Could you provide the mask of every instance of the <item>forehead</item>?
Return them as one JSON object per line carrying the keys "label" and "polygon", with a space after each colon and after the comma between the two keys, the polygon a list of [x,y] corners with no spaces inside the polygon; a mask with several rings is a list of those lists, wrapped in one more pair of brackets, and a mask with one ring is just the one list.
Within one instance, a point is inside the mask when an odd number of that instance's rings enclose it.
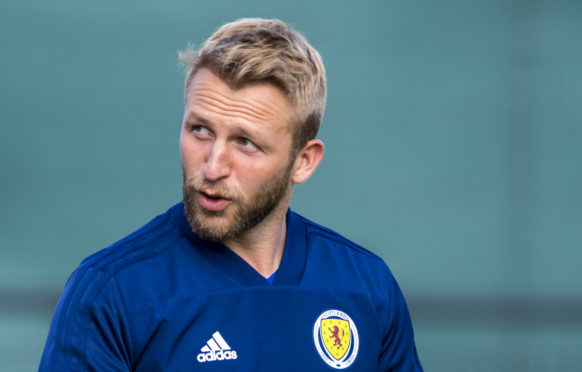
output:
{"label": "forehead", "polygon": [[258,83],[248,84],[238,89],[234,89],[210,70],[202,67],[193,77],[186,91],[185,104],[186,115],[192,114],[209,116],[218,120],[225,119],[232,119],[240,122],[262,124],[283,125],[287,130],[291,121],[291,106],[287,97],[283,91],[272,83]]}

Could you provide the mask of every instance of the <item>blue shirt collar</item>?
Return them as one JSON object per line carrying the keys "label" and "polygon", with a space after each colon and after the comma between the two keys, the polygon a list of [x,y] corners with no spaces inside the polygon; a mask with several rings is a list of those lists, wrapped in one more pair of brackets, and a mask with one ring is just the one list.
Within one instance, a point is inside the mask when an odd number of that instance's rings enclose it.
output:
{"label": "blue shirt collar", "polygon": [[[252,268],[249,264],[223,244],[204,240],[197,236],[192,230],[185,216],[183,202],[180,202],[169,210],[170,217],[175,226],[179,229],[181,234],[187,239],[191,246],[203,256],[209,264],[238,284],[245,286],[268,286],[269,284],[262,275]],[[302,278],[305,268],[307,252],[307,238],[306,229],[301,217],[288,209],[286,216],[287,224],[287,230],[285,246],[280,265],[272,284],[277,285],[298,285]]]}

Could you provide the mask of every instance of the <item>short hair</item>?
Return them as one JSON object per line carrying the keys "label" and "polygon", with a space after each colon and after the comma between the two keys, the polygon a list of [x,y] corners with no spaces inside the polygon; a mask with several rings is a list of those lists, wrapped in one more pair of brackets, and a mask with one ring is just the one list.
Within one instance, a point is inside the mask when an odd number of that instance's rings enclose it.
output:
{"label": "short hair", "polygon": [[185,96],[187,93],[191,80],[199,69],[207,67],[234,89],[238,89],[248,84],[266,82],[273,84],[285,93],[293,110],[292,129],[292,155],[295,156],[308,141],[316,137],[322,120],[326,102],[326,78],[321,56],[308,42],[303,35],[287,26],[284,22],[274,19],[246,18],[222,25],[196,52],[190,47],[179,53],[180,62],[187,68],[185,83]]}

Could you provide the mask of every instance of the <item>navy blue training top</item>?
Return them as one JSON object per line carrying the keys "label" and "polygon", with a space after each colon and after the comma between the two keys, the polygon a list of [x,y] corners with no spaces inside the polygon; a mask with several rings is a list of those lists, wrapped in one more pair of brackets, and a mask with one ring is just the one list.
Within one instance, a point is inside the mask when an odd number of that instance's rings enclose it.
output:
{"label": "navy blue training top", "polygon": [[84,260],[70,278],[56,308],[40,365],[39,371],[330,371],[338,369],[358,371],[422,371],[416,351],[410,318],[402,293],[387,266],[379,257],[333,232],[289,211],[287,215],[287,238],[280,266],[271,285],[245,261],[222,244],[203,240],[193,233],[184,215],[183,204],[179,203],[129,236]]}

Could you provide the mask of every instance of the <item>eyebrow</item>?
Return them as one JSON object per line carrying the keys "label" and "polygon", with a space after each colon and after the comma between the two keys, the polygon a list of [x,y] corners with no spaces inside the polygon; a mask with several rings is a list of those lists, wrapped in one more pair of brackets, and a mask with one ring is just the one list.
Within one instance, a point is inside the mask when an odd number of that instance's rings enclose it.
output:
{"label": "eyebrow", "polygon": [[186,119],[185,122],[190,122],[195,121],[200,123],[201,124],[205,125],[210,126],[211,123],[206,119],[199,116],[192,112],[192,113],[189,114]]}
{"label": "eyebrow", "polygon": [[[249,130],[241,125],[237,125],[233,132],[237,135],[242,137],[246,137],[250,138],[254,140],[260,140],[260,131],[254,132]],[[188,115],[185,121],[187,123],[195,122],[205,126],[212,127],[212,125],[210,121],[204,118],[199,116],[193,112]]]}

